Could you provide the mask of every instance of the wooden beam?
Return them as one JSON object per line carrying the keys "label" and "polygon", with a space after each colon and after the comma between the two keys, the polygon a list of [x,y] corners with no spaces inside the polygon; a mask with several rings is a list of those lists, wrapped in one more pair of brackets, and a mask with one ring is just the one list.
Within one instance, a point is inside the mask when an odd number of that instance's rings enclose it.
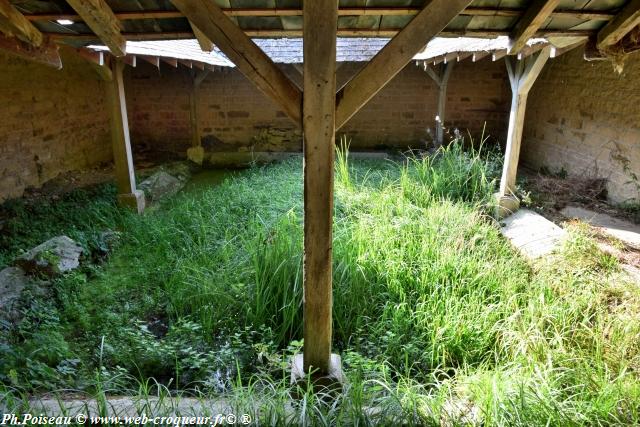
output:
{"label": "wooden beam", "polygon": [[211,40],[220,48],[230,60],[234,62],[240,71],[279,106],[297,124],[301,124],[302,93],[259,47],[228,17],[223,12],[214,2],[205,0],[192,1],[184,0],[172,0],[173,4]]}
{"label": "wooden beam", "polygon": [[158,56],[142,55],[138,55],[139,58],[151,64],[157,68],[159,69],[160,67],[160,59]]}
{"label": "wooden beam", "polygon": [[554,58],[558,57],[587,43],[587,39],[584,39],[565,46],[560,47],[552,46],[551,49],[550,54],[550,58]]}
{"label": "wooden beam", "polygon": [[[348,7],[339,9],[339,16],[409,16],[416,15],[423,9],[419,7]],[[222,10],[225,15],[232,17],[271,17],[302,16],[302,9],[295,8],[223,8]],[[468,7],[459,14],[463,16],[512,17],[521,17],[527,9],[517,8],[490,7]],[[156,10],[125,12],[115,12],[116,17],[120,20],[169,19],[181,18],[185,16],[180,11]],[[616,14],[609,11],[576,10],[568,9],[557,9],[552,13],[552,17],[572,18],[583,20],[589,20],[610,21]],[[54,13],[52,14],[29,14],[24,16],[31,21],[54,21],[60,19],[66,19],[74,21],[81,21],[80,16],[76,14]]]}
{"label": "wooden beam", "polygon": [[548,46],[524,60],[512,63],[511,58],[506,58],[507,67],[512,91],[512,101],[509,120],[505,158],[499,193],[501,198],[514,196],[517,170],[525,116],[527,97],[532,86],[542,70],[550,55],[552,47]]}
{"label": "wooden beam", "polygon": [[634,28],[640,24],[640,0],[631,0],[626,5],[613,19],[598,32],[597,39],[597,46],[599,50],[613,45],[617,43]]}
{"label": "wooden beam", "polygon": [[207,52],[211,52],[214,48],[214,44],[196,27],[190,22],[191,27],[194,35],[197,40],[202,51]]}
{"label": "wooden beam", "polygon": [[62,69],[62,62],[59,53],[59,49],[57,45],[47,38],[43,42],[40,46],[36,47],[20,40],[14,37],[6,37],[0,34],[0,50],[20,57],[27,60],[44,64],[58,69]]}
{"label": "wooden beam", "polygon": [[37,47],[43,44],[44,38],[43,34],[19,11],[7,0],[0,0],[0,30],[8,37],[14,36],[25,42]]}
{"label": "wooden beam", "polygon": [[123,75],[124,62],[115,59],[112,63],[113,81],[107,85],[107,94],[109,105],[112,144],[115,168],[116,182],[118,193],[118,200],[121,205],[130,207],[141,213],[144,209],[144,193],[136,189],[136,184],[130,140]]}
{"label": "wooden beam", "polygon": [[164,57],[159,57],[160,61],[165,63],[175,68],[179,67],[178,66],[178,60],[174,58]]}
{"label": "wooden beam", "polygon": [[336,128],[338,129],[345,123],[399,72],[411,59],[420,50],[469,4],[471,0],[430,0],[422,11],[415,17],[381,50],[370,61],[337,95]]}
{"label": "wooden beam", "polygon": [[[167,31],[165,32],[150,32],[122,33],[125,38],[133,41],[191,39],[196,38],[192,32],[178,31]],[[490,38],[510,35],[510,31],[500,30],[482,30],[467,29],[463,30],[444,30],[437,34],[438,37],[467,37]],[[396,28],[386,29],[338,29],[337,33],[339,37],[392,37],[398,34],[402,29]],[[265,38],[284,37],[297,38],[302,37],[302,30],[284,30],[244,29],[245,36],[255,38]],[[535,37],[588,37],[594,35],[596,31],[588,30],[544,30],[536,32]],[[90,34],[74,34],[47,32],[43,34],[57,40],[82,41],[88,42],[98,40],[97,36]]]}
{"label": "wooden beam", "polygon": [[330,373],[331,360],[332,314],[332,233],[333,211],[333,173],[334,169],[336,76],[335,71],[336,54],[337,0],[315,0],[304,2],[304,65],[303,140],[304,162],[304,373],[316,368],[322,376]]}
{"label": "wooden beam", "polygon": [[444,141],[444,127],[446,108],[447,86],[453,68],[454,62],[449,62],[442,65],[440,71],[438,103],[437,111],[438,115],[436,118],[436,143],[438,147],[443,145]]}
{"label": "wooden beam", "polygon": [[126,55],[126,39],[121,35],[120,23],[108,5],[104,0],[66,0],[82,18],[87,25],[100,39],[110,50],[112,54],[118,57]]}
{"label": "wooden beam", "polygon": [[526,45],[528,40],[533,37],[536,33],[551,15],[553,11],[557,6],[560,0],[535,0],[527,9],[525,13],[517,22],[510,36],[510,41],[509,54],[512,55],[518,54]]}

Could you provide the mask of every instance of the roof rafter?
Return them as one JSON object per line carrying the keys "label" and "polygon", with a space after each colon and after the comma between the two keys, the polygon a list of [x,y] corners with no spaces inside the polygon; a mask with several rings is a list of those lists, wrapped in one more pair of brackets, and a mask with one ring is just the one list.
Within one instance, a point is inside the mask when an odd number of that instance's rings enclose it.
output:
{"label": "roof rafter", "polygon": [[44,40],[43,34],[19,11],[7,0],[0,0],[0,29],[7,37],[15,36],[23,41],[35,46],[40,46]]}
{"label": "roof rafter", "polygon": [[540,28],[550,16],[559,3],[559,0],[535,0],[518,21],[510,35],[511,43],[509,50],[509,54],[514,55],[519,53],[526,45],[528,40],[533,37]]}
{"label": "roof rafter", "polygon": [[617,43],[634,28],[640,24],[640,0],[631,0],[613,19],[598,32],[597,39],[597,47],[600,49],[613,45]]}
{"label": "roof rafter", "polygon": [[111,51],[116,56],[124,56],[126,53],[126,40],[122,35],[118,19],[104,0],[66,0],[69,4],[82,18],[89,27]]}

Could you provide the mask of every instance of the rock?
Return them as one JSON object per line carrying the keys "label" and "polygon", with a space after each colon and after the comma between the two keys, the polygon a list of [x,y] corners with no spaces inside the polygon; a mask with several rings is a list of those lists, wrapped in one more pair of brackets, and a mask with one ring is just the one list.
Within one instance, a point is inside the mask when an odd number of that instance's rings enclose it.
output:
{"label": "rock", "polygon": [[145,180],[139,185],[139,189],[143,190],[150,201],[157,201],[163,198],[171,196],[175,194],[183,188],[184,182],[171,175],[164,171],[158,171]]}
{"label": "rock", "polygon": [[43,243],[32,249],[17,259],[15,263],[29,274],[43,274],[52,277],[76,269],[79,265],[83,250],[81,246],[67,236],[57,236]]}
{"label": "rock", "polygon": [[17,267],[8,267],[0,271],[0,316],[9,321],[15,321],[19,319],[19,313],[17,304],[23,291],[29,283],[29,279],[21,268]]}

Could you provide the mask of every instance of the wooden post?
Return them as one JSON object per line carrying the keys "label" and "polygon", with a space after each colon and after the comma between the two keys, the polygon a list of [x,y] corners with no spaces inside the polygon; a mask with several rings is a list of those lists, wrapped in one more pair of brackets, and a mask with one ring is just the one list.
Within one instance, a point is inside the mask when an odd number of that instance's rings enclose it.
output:
{"label": "wooden post", "polygon": [[337,20],[337,0],[318,0],[304,2],[304,26],[303,112],[302,116],[304,163],[304,350],[302,367],[299,354],[294,361],[292,380],[302,380],[312,370],[316,379],[342,380],[339,357],[331,354],[332,324],[332,244],[335,119],[336,77],[335,73]]}
{"label": "wooden post", "polygon": [[136,188],[136,184],[132,157],[123,78],[124,62],[115,59],[112,63],[112,82],[106,82],[109,102],[111,125],[111,134],[119,204],[132,208],[141,214],[144,209],[145,205],[144,193]]}
{"label": "wooden post", "polygon": [[530,89],[550,56],[551,47],[547,46],[535,54],[522,60],[517,61],[513,64],[511,58],[505,58],[512,91],[512,101],[510,113],[504,164],[499,193],[497,194],[498,204],[498,217],[505,217],[519,208],[519,200],[514,196],[516,181],[517,169],[522,138],[527,99]]}
{"label": "wooden post", "polygon": [[425,70],[439,88],[436,124],[436,148],[442,146],[444,142],[444,127],[446,108],[447,85],[453,66],[454,62],[446,62],[441,65],[438,73],[427,66]]}
{"label": "wooden post", "polygon": [[201,134],[198,111],[198,94],[200,85],[207,75],[209,71],[207,70],[203,70],[199,72],[191,72],[192,80],[189,96],[190,104],[190,121],[192,136],[192,142],[191,146],[187,151],[187,158],[193,162],[200,165],[204,162],[204,150],[201,144]]}

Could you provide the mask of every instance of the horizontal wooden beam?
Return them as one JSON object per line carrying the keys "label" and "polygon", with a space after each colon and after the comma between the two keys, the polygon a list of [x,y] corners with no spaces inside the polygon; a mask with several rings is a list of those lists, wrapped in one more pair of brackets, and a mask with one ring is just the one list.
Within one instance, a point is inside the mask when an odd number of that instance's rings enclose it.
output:
{"label": "horizontal wooden beam", "polygon": [[527,10],[517,22],[510,36],[510,42],[509,53],[513,55],[517,54],[525,47],[527,43],[544,24],[558,4],[560,0],[534,0]]}
{"label": "horizontal wooden beam", "polygon": [[171,0],[174,5],[211,41],[237,66],[239,70],[263,92],[275,102],[297,125],[301,124],[302,93],[291,81],[281,69],[276,66],[269,56],[252,41],[214,2],[206,1]]}
{"label": "horizontal wooden beam", "polygon": [[43,43],[44,37],[42,33],[19,11],[7,0],[0,0],[0,31],[9,37],[13,36],[17,37],[23,41],[35,46],[39,46]]}
{"label": "horizontal wooden beam", "polygon": [[87,25],[111,51],[116,56],[124,56],[126,53],[126,40],[121,34],[120,24],[117,18],[104,0],[66,0],[80,16]]}
{"label": "horizontal wooden beam", "polygon": [[62,69],[62,62],[59,53],[59,49],[57,45],[47,38],[45,38],[40,46],[33,46],[14,37],[6,37],[0,34],[0,51],[4,51],[11,54],[16,55],[24,59],[44,64],[58,69]]}
{"label": "horizontal wooden beam", "polygon": [[598,32],[597,39],[597,46],[599,50],[615,44],[622,40],[631,30],[640,24],[640,0],[631,0],[626,5],[613,19]]}
{"label": "horizontal wooden beam", "polygon": [[[181,32],[151,32],[123,33],[127,40],[137,41],[156,40],[195,39],[193,32]],[[341,37],[392,37],[399,33],[401,29],[394,28],[381,30],[359,29],[338,29],[337,34]],[[468,30],[443,30],[437,36],[442,37],[467,37],[490,38],[509,35],[510,31]],[[269,38],[282,37],[297,38],[302,37],[302,30],[268,30],[244,29],[244,33],[248,36],[254,38]],[[586,30],[543,30],[536,33],[533,37],[588,37],[596,34],[596,31]],[[62,40],[81,40],[89,42],[99,40],[94,34],[72,34],[48,32],[44,34],[52,38]]]}
{"label": "horizontal wooden beam", "polygon": [[[376,7],[356,8],[339,8],[338,15],[343,16],[408,16],[415,15],[422,9],[418,7],[396,7],[390,8]],[[269,17],[302,16],[302,9],[288,8],[225,8],[221,10],[228,16],[237,17]],[[524,14],[526,9],[515,8],[469,7],[459,14],[463,16],[518,17]],[[592,20],[609,21],[615,16],[615,12],[605,11],[594,11],[559,9],[552,13],[551,17],[573,18],[583,20]],[[158,11],[126,12],[115,12],[115,16],[120,20],[163,19],[171,19],[185,17],[180,11]],[[66,19],[74,21],[81,21],[80,15],[75,14],[52,13],[48,14],[33,14],[25,15],[29,21],[52,21],[60,19]]]}

